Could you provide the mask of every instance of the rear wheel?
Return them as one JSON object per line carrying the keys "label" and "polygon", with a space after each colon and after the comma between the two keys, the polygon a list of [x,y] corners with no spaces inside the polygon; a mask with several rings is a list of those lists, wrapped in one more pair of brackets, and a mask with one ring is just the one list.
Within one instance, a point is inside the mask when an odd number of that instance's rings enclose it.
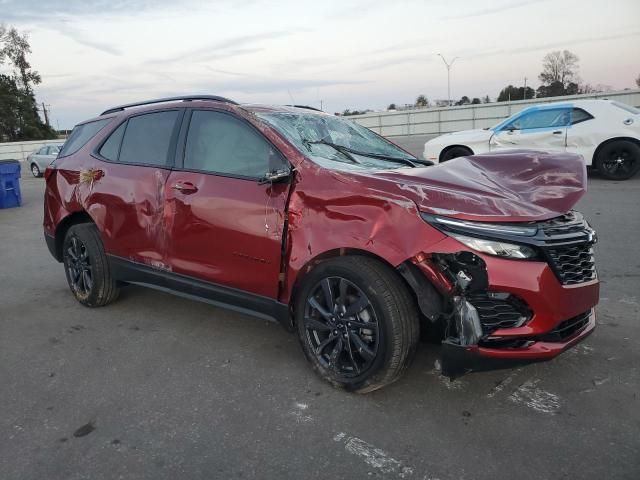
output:
{"label": "rear wheel", "polygon": [[66,234],[63,245],[63,262],[69,287],[76,299],[82,304],[89,307],[97,307],[107,305],[117,298],[119,290],[114,279],[111,274],[110,267],[97,229],[94,224],[86,223],[71,226]]}
{"label": "rear wheel", "polygon": [[619,140],[607,144],[600,149],[594,162],[594,164],[602,177],[612,180],[625,180],[630,178],[636,174],[640,168],[640,146],[628,140]]}
{"label": "rear wheel", "polygon": [[33,163],[31,166],[31,171],[33,176],[36,177],[36,178],[41,176],[41,172],[37,164]]}
{"label": "rear wheel", "polygon": [[366,257],[352,256],[329,260],[318,265],[303,282],[296,300],[295,311],[298,334],[305,355],[321,377],[338,387],[363,393],[378,389],[398,379],[412,360],[419,338],[419,323],[416,304],[399,277],[392,269],[377,261]]}
{"label": "rear wheel", "polygon": [[444,162],[451,159],[464,156],[468,156],[474,154],[469,149],[465,147],[457,146],[458,147],[453,147],[445,151],[442,156],[440,162]]}

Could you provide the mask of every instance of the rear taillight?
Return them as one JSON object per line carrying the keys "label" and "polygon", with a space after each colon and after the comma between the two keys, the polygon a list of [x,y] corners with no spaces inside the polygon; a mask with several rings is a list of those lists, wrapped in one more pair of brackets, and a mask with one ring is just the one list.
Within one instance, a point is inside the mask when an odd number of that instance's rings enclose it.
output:
{"label": "rear taillight", "polygon": [[55,166],[52,162],[52,164],[45,169],[44,176],[46,182],[53,174],[55,170]]}

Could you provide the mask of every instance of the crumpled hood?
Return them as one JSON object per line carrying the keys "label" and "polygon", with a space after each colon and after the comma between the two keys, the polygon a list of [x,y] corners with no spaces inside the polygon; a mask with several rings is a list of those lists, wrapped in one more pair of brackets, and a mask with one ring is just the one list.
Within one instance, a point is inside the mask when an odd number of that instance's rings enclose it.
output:
{"label": "crumpled hood", "polygon": [[581,156],[567,153],[548,153],[533,151],[513,151],[455,158],[439,165],[431,167],[379,172],[373,173],[371,177],[390,181],[386,188],[413,200],[421,211],[469,220],[492,221],[530,221],[547,219],[567,213],[586,192],[586,168]]}

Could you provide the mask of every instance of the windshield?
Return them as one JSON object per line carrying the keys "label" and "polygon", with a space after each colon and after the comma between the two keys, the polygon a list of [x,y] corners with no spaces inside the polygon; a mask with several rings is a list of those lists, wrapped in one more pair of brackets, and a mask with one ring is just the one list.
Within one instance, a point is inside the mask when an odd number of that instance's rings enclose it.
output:
{"label": "windshield", "polygon": [[[417,161],[413,156],[374,133],[370,130],[352,121],[324,114],[289,112],[258,112],[257,116],[268,123],[282,134],[300,150],[317,163],[327,168],[352,169],[393,169],[411,166],[411,161]],[[375,155],[380,158],[370,157],[365,154]]]}

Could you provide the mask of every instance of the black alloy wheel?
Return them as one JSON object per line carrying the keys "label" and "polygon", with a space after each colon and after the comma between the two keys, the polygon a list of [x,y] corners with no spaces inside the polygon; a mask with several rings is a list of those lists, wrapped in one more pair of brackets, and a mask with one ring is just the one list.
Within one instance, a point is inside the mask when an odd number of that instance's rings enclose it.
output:
{"label": "black alloy wheel", "polygon": [[87,248],[81,240],[76,236],[72,236],[66,247],[64,254],[64,262],[68,275],[70,287],[78,296],[85,297],[89,295],[93,287],[93,271],[89,254]]}
{"label": "black alloy wheel", "polygon": [[630,141],[622,140],[612,142],[604,146],[598,153],[595,163],[595,165],[602,177],[612,180],[625,180],[630,178],[635,175],[640,168],[640,146]]}
{"label": "black alloy wheel", "polygon": [[305,306],[304,319],[307,340],[320,364],[336,373],[339,377],[354,377],[367,372],[377,355],[379,343],[379,329],[375,311],[367,295],[351,281],[341,277],[325,277],[312,289]]}

